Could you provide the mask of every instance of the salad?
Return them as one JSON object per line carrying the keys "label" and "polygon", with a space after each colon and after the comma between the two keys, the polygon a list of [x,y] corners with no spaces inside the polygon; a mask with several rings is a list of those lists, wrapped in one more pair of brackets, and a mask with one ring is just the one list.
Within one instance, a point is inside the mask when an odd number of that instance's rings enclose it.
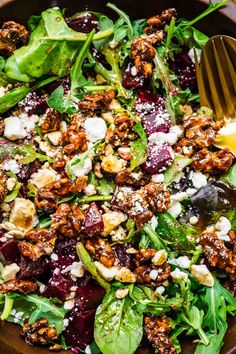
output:
{"label": "salad", "polygon": [[106,6],[114,12],[115,21],[104,14],[87,11],[68,17],[65,10],[51,8],[29,19],[27,27],[13,21],[3,23],[0,33],[0,208],[0,318],[21,326],[21,335],[29,345],[47,346],[51,351],[70,350],[75,353],[131,354],[146,351],[163,354],[180,353],[182,338],[189,336],[195,344],[195,354],[220,353],[227,327],[227,316],[236,314],[236,168],[234,153],[227,144],[227,133],[232,122],[229,118],[218,122],[209,108],[201,107],[197,88],[193,49],[199,54],[208,37],[194,27],[195,23],[225,4],[226,0],[210,5],[204,12],[191,21],[179,18],[174,7],[147,19],[131,20],[127,14],[110,2]]}

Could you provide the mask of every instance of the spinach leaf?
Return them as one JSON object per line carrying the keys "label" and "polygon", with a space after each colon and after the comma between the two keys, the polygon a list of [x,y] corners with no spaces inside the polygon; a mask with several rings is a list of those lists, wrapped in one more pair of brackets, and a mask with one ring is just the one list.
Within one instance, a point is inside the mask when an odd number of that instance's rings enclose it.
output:
{"label": "spinach leaf", "polygon": [[62,331],[63,327],[63,320],[65,316],[66,311],[62,305],[58,305],[58,300],[50,299],[34,294],[31,294],[23,296],[15,292],[5,295],[5,301],[11,301],[10,308],[8,303],[7,305],[9,316],[5,317],[9,322],[15,322],[15,317],[10,313],[13,309],[17,312],[22,312],[23,314],[17,323],[23,325],[25,319],[28,319],[30,324],[34,323],[36,321],[41,318],[45,318],[48,320],[49,324],[55,326],[59,335]]}
{"label": "spinach leaf", "polygon": [[221,177],[222,181],[223,181],[229,184],[234,187],[236,187],[236,162],[229,170],[226,174]]}
{"label": "spinach leaf", "polygon": [[143,228],[143,230],[148,236],[153,245],[154,248],[158,250],[166,249],[166,245],[165,244],[156,231],[154,230],[153,229],[149,223],[146,223]]}
{"label": "spinach leaf", "polygon": [[70,96],[68,96],[65,100],[64,97],[64,89],[62,86],[58,86],[51,95],[48,101],[48,105],[52,108],[56,110],[61,113],[65,113],[72,114],[76,112],[77,110],[77,108],[75,104],[70,101]]}
{"label": "spinach leaf", "polygon": [[[112,30],[112,33],[114,30],[114,24],[112,20],[106,16],[105,15],[101,15],[99,18],[99,21],[98,26],[100,31]],[[96,49],[99,49],[109,44],[112,39],[112,37],[111,35],[107,37],[99,40],[93,41],[93,43]]]}
{"label": "spinach leaf", "polygon": [[51,159],[47,156],[43,154],[39,153],[36,152],[33,147],[33,144],[27,144],[29,145],[24,145],[19,147],[18,150],[18,152],[26,156],[20,160],[21,165],[22,164],[28,164],[35,161],[37,159],[42,162],[49,161],[47,162],[51,162]]}
{"label": "spinach leaf", "polygon": [[89,48],[95,33],[95,29],[91,31],[83,45],[80,51],[72,68],[70,76],[71,80],[71,94],[74,95],[77,93],[77,89],[82,86],[86,85],[89,81],[84,77],[82,69],[83,63],[88,54]]}
{"label": "spinach leaf", "polygon": [[104,298],[102,303],[97,309],[95,317],[95,323],[94,336],[96,343],[102,352],[104,354],[133,354],[141,341],[143,334],[143,315],[133,309],[134,302],[128,295],[123,299],[116,299],[116,289],[108,292]]}
{"label": "spinach leaf", "polygon": [[134,38],[135,38],[143,34],[143,31],[147,24],[147,20],[145,19],[137,19],[139,20],[132,21],[132,25],[134,34]]}
{"label": "spinach leaf", "polygon": [[96,188],[101,195],[109,196],[107,195],[109,195],[114,191],[115,185],[114,181],[108,181],[104,178],[99,180],[99,186],[96,187]]}
{"label": "spinach leaf", "polygon": [[133,142],[130,149],[131,155],[132,156],[130,164],[131,166],[131,170],[135,169],[137,167],[146,161],[148,154],[148,148],[147,137],[144,129],[141,123],[137,122],[134,127],[134,131],[138,134],[140,138]]}
{"label": "spinach leaf", "polygon": [[185,227],[181,224],[168,213],[159,213],[158,216],[158,222],[157,231],[164,240],[168,243],[175,249],[181,251],[188,251],[194,249],[194,243],[188,239],[189,233],[189,229]]}
{"label": "spinach leaf", "polygon": [[172,183],[175,179],[181,172],[184,168],[191,164],[192,160],[192,159],[180,155],[176,155],[172,164],[168,167],[164,173],[164,183],[168,185]]}

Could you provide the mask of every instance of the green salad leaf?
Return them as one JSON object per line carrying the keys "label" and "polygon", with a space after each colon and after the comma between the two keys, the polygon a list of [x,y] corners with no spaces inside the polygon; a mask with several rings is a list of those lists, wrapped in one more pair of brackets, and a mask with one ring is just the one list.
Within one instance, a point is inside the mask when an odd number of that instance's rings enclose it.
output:
{"label": "green salad leaf", "polygon": [[[12,313],[12,310],[16,310],[13,313],[17,313],[21,312],[22,316],[17,323],[23,325],[25,319],[28,319],[29,323],[31,324],[42,318],[48,319],[49,325],[55,326],[58,334],[62,333],[63,327],[63,320],[67,311],[64,308],[61,304],[58,304],[58,300],[50,299],[34,294],[29,294],[24,296],[20,294],[12,292],[4,296],[4,304],[0,304],[0,306],[3,310],[2,315],[3,318],[3,313],[5,312],[4,318],[10,322],[16,322],[14,315]],[[7,317],[6,312],[9,312]]]}
{"label": "green salad leaf", "polygon": [[95,317],[95,323],[94,336],[96,343],[102,352],[104,354],[133,354],[140,344],[143,334],[143,315],[133,309],[135,302],[128,296],[122,299],[118,299],[116,296],[116,289],[111,289],[105,296],[102,303],[97,309]]}
{"label": "green salad leaf", "polygon": [[14,186],[10,193],[4,198],[4,202],[7,203],[8,203],[14,200],[18,195],[22,184],[18,181],[17,177],[14,173],[10,172],[5,173],[10,177],[15,179],[16,181]]}
{"label": "green salad leaf", "polygon": [[69,94],[65,100],[64,97],[64,90],[63,86],[60,85],[60,86],[55,89],[55,90],[51,95],[48,101],[48,105],[52,108],[56,110],[61,113],[65,113],[72,114],[76,112],[78,110],[77,109],[76,105],[72,102],[71,103],[70,98]]}
{"label": "green salad leaf", "polygon": [[32,144],[27,144],[29,145],[24,145],[19,147],[18,150],[19,153],[25,155],[20,161],[21,164],[28,164],[35,161],[37,159],[42,162],[46,162],[45,161],[51,162],[51,159],[46,155],[39,153],[37,153],[34,149]]}
{"label": "green salad leaf", "polygon": [[147,158],[148,154],[148,146],[147,137],[144,129],[141,123],[137,121],[134,127],[134,131],[139,135],[139,139],[132,143],[130,150],[131,154],[131,160],[130,164],[132,170],[134,169],[145,162]]}

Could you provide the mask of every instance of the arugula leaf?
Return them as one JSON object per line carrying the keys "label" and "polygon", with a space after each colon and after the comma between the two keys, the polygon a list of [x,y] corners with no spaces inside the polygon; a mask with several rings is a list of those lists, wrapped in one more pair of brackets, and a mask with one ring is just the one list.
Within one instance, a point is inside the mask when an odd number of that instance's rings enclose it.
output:
{"label": "arugula leaf", "polygon": [[48,101],[48,105],[52,108],[56,110],[61,113],[65,113],[72,114],[76,112],[77,110],[77,108],[75,104],[70,101],[70,97],[69,95],[65,101],[64,98],[64,90],[63,86],[59,85],[61,86],[57,87],[51,95]]}
{"label": "arugula leaf", "polygon": [[111,194],[114,190],[115,186],[115,182],[113,181],[109,181],[109,182],[105,179],[104,178],[99,180],[99,186],[96,187],[96,188],[101,195],[103,195],[107,196]]}
{"label": "arugula leaf", "polygon": [[156,231],[154,230],[153,229],[149,223],[146,223],[143,228],[143,229],[150,239],[155,249],[159,250],[166,249],[166,245],[165,244]]}
{"label": "arugula leaf", "polygon": [[168,167],[164,173],[164,181],[166,185],[168,185],[172,183],[175,179],[181,172],[184,168],[191,164],[192,160],[192,159],[180,155],[176,155],[172,164]]}
{"label": "arugula leaf", "polygon": [[147,137],[144,129],[141,123],[137,121],[134,127],[134,131],[138,134],[140,138],[133,142],[130,149],[131,155],[132,156],[130,164],[131,166],[131,170],[135,169],[137,167],[145,162],[147,158],[148,154],[148,146]]}
{"label": "arugula leaf", "polygon": [[[59,306],[54,299],[48,299],[44,297],[35,294],[31,294],[23,296],[15,292],[5,295],[5,301],[10,301],[10,304],[7,305],[8,309],[10,308],[16,310],[16,312],[22,312],[23,316],[19,319],[18,324],[23,325],[25,319],[28,319],[30,324],[34,323],[36,321],[41,318],[45,318],[49,321],[49,325],[54,325],[59,335],[63,329],[63,320],[67,311],[65,310],[63,306]],[[11,322],[15,322],[15,317],[9,313],[9,309],[8,312],[8,316],[4,316],[7,321]]]}
{"label": "arugula leaf", "polygon": [[165,241],[171,245],[174,249],[182,251],[188,251],[195,248],[194,243],[188,239],[189,233],[189,229],[185,227],[181,224],[168,213],[159,213],[158,216],[158,222],[157,231]]}
{"label": "arugula leaf", "polygon": [[89,34],[80,51],[73,66],[70,74],[71,82],[71,94],[74,95],[77,93],[77,89],[82,86],[86,85],[89,81],[83,76],[83,72],[82,69],[83,63],[86,58],[88,54],[89,48],[96,30],[94,28]]}
{"label": "arugula leaf", "polygon": [[46,214],[44,214],[39,217],[39,221],[37,225],[36,224],[36,228],[45,228],[49,227],[52,223],[52,220],[50,216]]}
{"label": "arugula leaf", "polygon": [[[115,26],[114,32],[115,32],[114,40],[118,42],[125,37],[127,33],[129,40],[133,40],[134,36],[134,32],[133,29],[129,16],[124,12],[118,8],[117,8],[115,4],[109,3],[106,5],[109,9],[110,8],[116,12],[120,17]],[[123,23],[124,23],[127,25],[122,27]],[[116,33],[117,31],[117,35]]]}
{"label": "arugula leaf", "polygon": [[5,197],[4,202],[7,203],[8,203],[14,200],[17,196],[21,187],[21,183],[18,181],[17,176],[13,173],[9,172],[8,171],[7,176],[14,178],[15,178],[16,181],[14,186],[11,192]]}
{"label": "arugula leaf", "polygon": [[[114,32],[114,24],[112,20],[106,16],[105,15],[101,15],[99,18],[98,26],[100,31],[111,30]],[[112,35],[111,35],[107,37],[99,40],[93,41],[93,43],[96,49],[99,49],[109,44],[112,39]]]}
{"label": "arugula leaf", "polygon": [[47,162],[51,162],[51,159],[47,156],[40,153],[37,153],[33,148],[33,144],[31,144],[27,145],[19,146],[18,151],[22,154],[26,156],[20,160],[20,163],[23,164],[28,164],[35,161],[37,159],[42,162],[49,161]]}
{"label": "arugula leaf", "polygon": [[144,29],[147,25],[147,20],[145,19],[140,19],[132,21],[132,25],[133,29],[134,37],[135,38],[143,34],[143,31]]}
{"label": "arugula leaf", "polygon": [[94,336],[96,343],[102,352],[104,354],[133,354],[140,344],[143,334],[143,315],[133,309],[134,302],[128,295],[123,299],[116,299],[116,289],[111,289],[105,296],[102,303],[97,309],[95,317],[95,323]]}
{"label": "arugula leaf", "polygon": [[90,148],[90,149],[79,155],[76,155],[70,160],[66,163],[65,170],[67,174],[72,181],[74,181],[76,178],[74,174],[73,169],[76,167],[80,167],[81,169],[84,165],[86,159],[88,158],[92,151],[93,151],[100,145],[101,141],[102,140],[98,141]]}

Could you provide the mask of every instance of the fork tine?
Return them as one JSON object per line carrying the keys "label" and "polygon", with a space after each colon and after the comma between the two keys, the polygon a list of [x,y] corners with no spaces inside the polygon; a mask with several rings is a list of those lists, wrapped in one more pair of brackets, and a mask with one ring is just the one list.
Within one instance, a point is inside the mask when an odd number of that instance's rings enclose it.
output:
{"label": "fork tine", "polygon": [[[228,68],[231,78],[231,79],[234,89],[236,95],[236,74],[235,69],[228,54],[224,41],[222,39],[222,46],[225,57],[225,59],[227,63]],[[227,43],[229,43],[228,40]]]}
{"label": "fork tine", "polygon": [[201,72],[200,66],[198,60],[197,52],[195,47],[193,48],[194,52],[195,65],[197,81],[199,93],[201,106],[210,107],[210,105],[207,99],[207,97],[205,89]]}
{"label": "fork tine", "polygon": [[205,62],[206,74],[209,83],[211,94],[211,98],[213,105],[217,121],[218,120],[220,120],[224,115],[222,108],[222,103],[219,103],[222,101],[219,96],[218,91],[220,91],[218,87],[216,86],[214,78],[214,73],[212,72],[212,68],[209,62],[205,48],[203,48],[202,55],[203,66]]}
{"label": "fork tine", "polygon": [[[217,51],[216,46],[215,40],[212,40],[212,44],[216,63],[221,84],[223,94],[225,101],[225,105],[222,106],[223,111],[226,117],[229,117],[233,115],[235,110],[234,105],[231,99],[230,88],[229,90],[228,83],[230,81],[226,81],[225,75],[223,70],[223,66],[226,60],[222,60],[222,56],[220,56],[221,50]],[[219,40],[219,44],[221,44],[221,46],[223,41],[221,37]]]}

